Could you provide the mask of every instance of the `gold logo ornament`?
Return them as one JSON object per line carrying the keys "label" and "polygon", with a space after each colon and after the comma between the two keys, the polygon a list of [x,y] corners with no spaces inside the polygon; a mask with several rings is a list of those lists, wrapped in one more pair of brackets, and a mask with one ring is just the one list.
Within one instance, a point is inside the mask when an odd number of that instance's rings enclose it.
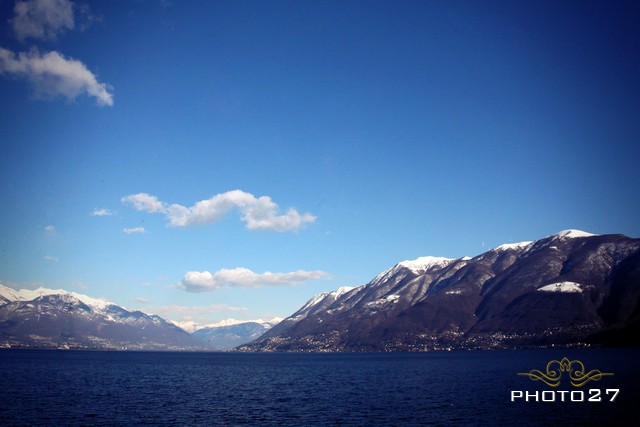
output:
{"label": "gold logo ornament", "polygon": [[613,373],[605,373],[596,369],[586,372],[584,365],[581,361],[577,360],[570,361],[566,356],[560,360],[552,360],[547,363],[545,372],[537,369],[533,369],[526,373],[518,373],[518,375],[527,376],[533,381],[541,381],[552,387],[559,387],[563,373],[568,373],[571,385],[575,387],[581,387],[590,381],[598,381],[604,376],[613,376]]}

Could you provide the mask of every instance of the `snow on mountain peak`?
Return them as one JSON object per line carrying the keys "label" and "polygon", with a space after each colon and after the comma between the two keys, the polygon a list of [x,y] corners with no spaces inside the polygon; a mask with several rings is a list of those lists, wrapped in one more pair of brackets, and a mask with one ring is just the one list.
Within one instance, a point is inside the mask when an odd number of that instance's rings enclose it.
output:
{"label": "snow on mountain peak", "polygon": [[314,296],[309,300],[307,302],[299,311],[303,311],[308,309],[318,304],[328,296],[333,293],[331,292],[323,292]]}
{"label": "snow on mountain peak", "polygon": [[198,330],[209,328],[215,328],[238,325],[248,323],[256,323],[270,327],[282,321],[284,319],[280,317],[274,317],[274,318],[267,320],[260,319],[248,320],[226,319],[215,323],[203,324],[193,321],[180,321],[168,320],[173,324],[189,333],[192,333]]}
{"label": "snow on mountain peak", "polygon": [[589,233],[584,231],[573,229],[569,229],[558,232],[550,237],[557,238],[576,238],[596,236],[596,234]]}
{"label": "snow on mountain peak", "polygon": [[534,242],[531,241],[523,241],[525,242],[512,243],[508,243],[500,245],[493,249],[495,251],[515,250],[519,249],[523,249],[529,246]]}
{"label": "snow on mountain peak", "polygon": [[344,286],[330,292],[323,292],[314,296],[309,300],[307,302],[299,311],[307,310],[323,301],[327,298],[331,297],[334,300],[338,299],[340,296],[357,288],[358,286],[354,287]]}
{"label": "snow on mountain peak", "polygon": [[388,280],[395,275],[395,279],[396,283],[402,280],[406,275],[406,270],[409,270],[412,274],[421,275],[434,268],[443,268],[457,260],[443,257],[425,256],[412,260],[407,260],[400,262],[394,266],[384,271],[378,275],[372,280],[371,284],[377,284]]}
{"label": "snow on mountain peak", "polygon": [[0,285],[0,297],[1,297],[9,301],[14,301],[19,300],[19,296],[18,291],[8,287],[1,284]]}
{"label": "snow on mountain peak", "polygon": [[114,303],[105,300],[93,298],[85,295],[60,289],[56,290],[41,287],[35,290],[26,290],[28,289],[15,290],[2,285],[0,285],[0,295],[11,301],[30,301],[43,296],[56,295],[70,296],[79,300],[83,303],[95,309],[103,310]]}
{"label": "snow on mountain peak", "polygon": [[435,267],[444,267],[454,261],[453,259],[442,257],[424,256],[426,257],[421,257],[414,260],[406,260],[398,263],[398,265],[409,269],[416,273],[423,273],[429,269]]}
{"label": "snow on mountain peak", "polygon": [[[575,229],[567,229],[554,234],[542,240],[550,239],[555,240],[555,239],[574,238],[578,238],[595,236],[597,235]],[[501,251],[510,250],[525,249],[537,242],[527,241],[516,243],[508,243],[500,245],[493,249],[493,251]]]}
{"label": "snow on mountain peak", "polygon": [[330,295],[336,298],[354,289],[355,289],[355,287],[345,286],[343,286],[334,291],[330,293]]}
{"label": "snow on mountain peak", "polygon": [[180,321],[169,320],[170,323],[185,331],[189,333],[191,333],[208,326],[206,325],[202,325],[196,322],[192,321],[184,321],[178,322]]}

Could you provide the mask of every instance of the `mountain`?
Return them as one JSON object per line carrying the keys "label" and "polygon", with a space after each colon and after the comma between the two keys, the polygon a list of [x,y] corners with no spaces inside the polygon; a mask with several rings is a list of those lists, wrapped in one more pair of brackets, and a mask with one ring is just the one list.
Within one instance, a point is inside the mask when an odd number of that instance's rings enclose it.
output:
{"label": "mountain", "polygon": [[502,245],[473,258],[452,259],[437,257],[424,257],[400,263],[380,274],[367,284],[356,288],[344,288],[314,297],[298,311],[249,344],[237,348],[241,351],[419,351],[456,348],[512,348],[555,345],[640,345],[640,240],[620,235],[595,235],[576,230],[567,230],[536,241]]}
{"label": "mountain", "polygon": [[219,351],[228,351],[238,346],[252,341],[262,335],[281,319],[274,319],[267,322],[261,320],[253,321],[238,321],[228,324],[215,325],[207,326],[196,329],[192,332],[192,336],[200,340],[206,344],[209,349]]}
{"label": "mountain", "polygon": [[205,348],[203,344],[183,330],[158,316],[145,314],[139,311],[131,311],[109,302],[66,291],[41,288],[34,291],[26,290],[16,291],[0,284],[0,347],[76,348],[89,349],[181,350],[201,350]]}

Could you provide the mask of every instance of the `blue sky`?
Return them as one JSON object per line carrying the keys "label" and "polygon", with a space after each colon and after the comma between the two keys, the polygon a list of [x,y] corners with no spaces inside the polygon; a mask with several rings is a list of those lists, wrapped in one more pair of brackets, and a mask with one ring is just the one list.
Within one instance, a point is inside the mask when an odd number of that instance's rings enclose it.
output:
{"label": "blue sky", "polygon": [[634,2],[556,2],[240,1],[218,2],[119,1],[79,3],[66,0],[11,1],[0,2],[0,180],[0,282],[15,288],[63,288],[176,319],[212,322],[228,318],[250,319],[289,315],[316,293],[365,283],[398,261],[429,255],[451,257],[474,256],[502,243],[537,239],[567,228],[640,237],[640,78],[640,6]]}

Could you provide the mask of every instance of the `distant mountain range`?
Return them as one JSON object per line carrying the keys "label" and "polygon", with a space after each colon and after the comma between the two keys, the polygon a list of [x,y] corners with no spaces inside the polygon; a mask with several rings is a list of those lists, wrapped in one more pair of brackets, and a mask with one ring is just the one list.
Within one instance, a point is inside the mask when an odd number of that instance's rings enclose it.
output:
{"label": "distant mountain range", "polygon": [[214,350],[223,351],[253,340],[270,328],[273,323],[259,321],[241,322],[223,322],[217,325],[189,325],[185,329],[158,316],[146,314],[140,311],[131,311],[112,303],[72,292],[42,288],[35,290],[16,290],[0,285],[0,347],[57,348],[130,350],[157,350],[180,351]]}
{"label": "distant mountain range", "polygon": [[205,348],[202,344],[185,331],[157,316],[143,313],[139,311],[130,311],[114,304],[68,291],[41,288],[34,291],[24,290],[19,291],[0,285],[0,346],[8,347],[110,349],[148,350],[196,350]]}
{"label": "distant mountain range", "polygon": [[567,230],[536,241],[502,245],[473,258],[455,259],[428,257],[402,262],[383,272],[366,285],[324,293],[313,298],[298,311],[275,326],[251,343],[238,347],[239,351],[421,351],[458,348],[476,349],[497,348],[514,348],[555,345],[640,345],[640,240],[618,235],[594,235],[576,230]]}
{"label": "distant mountain range", "polygon": [[233,324],[202,327],[192,332],[192,336],[205,344],[210,349],[222,351],[226,351],[231,350],[236,347],[254,340],[259,337],[276,324],[278,320],[270,321],[255,321],[237,322]]}

